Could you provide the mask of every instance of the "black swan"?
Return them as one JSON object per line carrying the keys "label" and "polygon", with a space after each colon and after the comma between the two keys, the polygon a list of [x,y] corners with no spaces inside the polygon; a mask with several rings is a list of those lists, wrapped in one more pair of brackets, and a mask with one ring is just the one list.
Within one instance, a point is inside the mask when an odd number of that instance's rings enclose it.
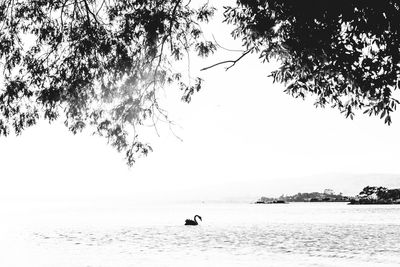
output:
{"label": "black swan", "polygon": [[198,223],[196,219],[197,216],[202,222],[202,220],[201,216],[197,215],[195,215],[194,218],[194,220],[190,220],[190,219],[185,220],[185,225],[198,225]]}

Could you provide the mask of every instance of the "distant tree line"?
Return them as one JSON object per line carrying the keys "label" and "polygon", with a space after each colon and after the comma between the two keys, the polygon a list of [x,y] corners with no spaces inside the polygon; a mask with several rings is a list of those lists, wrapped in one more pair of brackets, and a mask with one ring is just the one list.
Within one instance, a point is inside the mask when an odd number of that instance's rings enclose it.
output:
{"label": "distant tree line", "polygon": [[372,186],[368,186],[364,188],[363,189],[355,198],[351,199],[350,204],[400,204],[400,189],[390,189],[380,186],[381,187]]}
{"label": "distant tree line", "polygon": [[294,195],[290,196],[285,196],[283,195],[278,198],[274,198],[262,197],[256,202],[258,203],[270,203],[279,200],[287,202],[349,202],[351,197],[343,196],[342,193],[336,194],[331,190],[325,190],[324,193],[317,192],[305,193],[298,193]]}
{"label": "distant tree line", "polygon": [[343,197],[342,193],[336,194],[331,190],[327,189],[322,193],[318,192],[304,193],[298,193],[294,195],[290,196],[281,195],[279,198],[263,197],[256,201],[256,203],[269,203],[292,202],[351,202],[348,204],[400,204],[400,188],[396,189],[389,189],[385,187],[379,186],[366,186],[359,194],[354,197],[344,196]]}

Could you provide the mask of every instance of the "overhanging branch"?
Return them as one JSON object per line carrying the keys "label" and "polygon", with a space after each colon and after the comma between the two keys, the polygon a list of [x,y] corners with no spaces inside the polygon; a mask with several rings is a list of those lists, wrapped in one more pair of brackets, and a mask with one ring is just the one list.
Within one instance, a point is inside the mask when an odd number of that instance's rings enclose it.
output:
{"label": "overhanging branch", "polygon": [[222,61],[207,67],[201,69],[200,71],[204,71],[217,66],[219,65],[231,63],[231,65],[225,68],[226,72],[228,70],[231,68],[245,56],[251,52],[254,48],[251,48],[249,49],[243,53],[240,57],[235,60],[230,60]]}

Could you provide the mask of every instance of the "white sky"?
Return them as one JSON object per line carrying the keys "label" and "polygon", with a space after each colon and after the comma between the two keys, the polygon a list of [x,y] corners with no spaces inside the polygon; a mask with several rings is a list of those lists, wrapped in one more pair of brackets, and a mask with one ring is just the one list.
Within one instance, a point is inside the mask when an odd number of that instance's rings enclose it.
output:
{"label": "white sky", "polygon": [[[164,104],[173,120],[180,126],[174,128],[183,141],[179,141],[170,131],[161,129],[161,137],[151,138],[154,151],[146,158],[141,158],[131,170],[126,166],[122,155],[106,144],[106,140],[88,133],[73,135],[60,122],[50,125],[44,122],[27,130],[19,137],[0,137],[0,198],[25,199],[121,198],[131,198],[141,200],[187,200],[198,201],[236,199],[251,201],[263,195],[272,196],[308,191],[323,191],[326,187],[349,194],[355,194],[366,185],[400,186],[399,142],[400,118],[398,112],[393,118],[393,124],[389,127],[380,119],[359,114],[354,120],[347,119],[335,109],[315,109],[311,100],[304,101],[290,97],[283,92],[283,86],[272,82],[267,76],[274,66],[260,63],[254,55],[245,58],[226,73],[223,67],[217,67],[201,74],[205,80],[204,88],[193,97],[192,104],[181,103],[178,89],[166,90],[165,95],[167,99]],[[200,68],[222,60],[236,58],[238,54],[222,51],[201,62],[192,59],[193,77]],[[206,30],[212,30],[219,43],[231,48],[237,48],[238,44],[229,39],[229,28],[211,24]]]}

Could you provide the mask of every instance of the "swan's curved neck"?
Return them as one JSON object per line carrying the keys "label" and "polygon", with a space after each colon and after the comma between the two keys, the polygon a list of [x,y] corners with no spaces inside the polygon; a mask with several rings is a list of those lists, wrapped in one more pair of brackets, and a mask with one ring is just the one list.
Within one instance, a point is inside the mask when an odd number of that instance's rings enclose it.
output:
{"label": "swan's curved neck", "polygon": [[200,217],[197,215],[194,216],[194,220],[197,224],[197,217]]}

